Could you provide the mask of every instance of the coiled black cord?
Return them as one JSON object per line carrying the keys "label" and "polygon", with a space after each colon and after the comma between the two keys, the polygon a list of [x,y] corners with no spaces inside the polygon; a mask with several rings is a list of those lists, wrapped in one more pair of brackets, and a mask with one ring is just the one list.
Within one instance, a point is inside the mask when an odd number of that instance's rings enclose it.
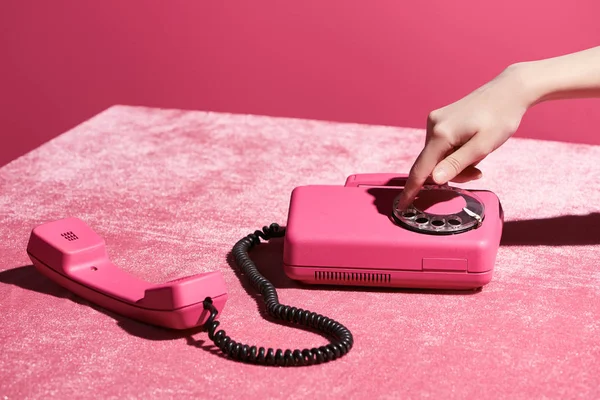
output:
{"label": "coiled black cord", "polygon": [[298,366],[318,364],[334,360],[349,352],[353,344],[353,338],[351,332],[341,324],[331,319],[313,312],[280,304],[275,287],[263,276],[259,272],[248,254],[248,250],[261,243],[260,238],[268,241],[271,238],[284,236],[286,229],[276,224],[272,224],[268,227],[263,227],[262,231],[258,230],[237,242],[232,251],[238,266],[244,275],[248,276],[252,284],[261,294],[264,300],[268,314],[274,318],[316,329],[334,338],[330,344],[316,348],[300,350],[265,349],[238,343],[227,336],[224,330],[216,331],[220,321],[215,321],[217,311],[210,298],[205,299],[203,304],[205,309],[210,310],[211,314],[204,326],[208,331],[209,337],[221,351],[231,358],[243,362],[255,364],[281,366]]}

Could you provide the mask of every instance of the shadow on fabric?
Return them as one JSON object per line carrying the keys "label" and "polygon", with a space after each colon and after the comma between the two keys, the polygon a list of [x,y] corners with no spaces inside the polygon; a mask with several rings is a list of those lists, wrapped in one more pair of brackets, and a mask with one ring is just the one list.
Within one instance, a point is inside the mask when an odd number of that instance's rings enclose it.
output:
{"label": "shadow on fabric", "polygon": [[600,244],[600,213],[591,213],[586,215],[571,215],[540,219],[536,219],[505,222],[501,242],[501,246],[569,246],[592,245]]}

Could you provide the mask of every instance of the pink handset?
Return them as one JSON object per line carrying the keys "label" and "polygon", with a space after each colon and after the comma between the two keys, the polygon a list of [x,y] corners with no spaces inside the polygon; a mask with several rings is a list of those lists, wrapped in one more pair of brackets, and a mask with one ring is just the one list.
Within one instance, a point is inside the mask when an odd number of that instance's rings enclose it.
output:
{"label": "pink handset", "polygon": [[37,270],[50,279],[81,297],[110,311],[151,324],[173,329],[187,329],[202,325],[208,333],[208,337],[226,355],[232,359],[253,364],[277,366],[298,366],[325,363],[343,356],[349,352],[353,344],[353,337],[350,331],[341,323],[317,313],[279,303],[276,289],[258,270],[248,255],[250,249],[260,244],[260,239],[267,240],[285,235],[285,229],[275,224],[256,231],[239,240],[234,246],[232,252],[238,267],[260,294],[265,304],[266,311],[272,318],[318,330],[331,338],[329,344],[308,349],[277,349],[252,346],[237,342],[227,336],[224,330],[217,330],[220,323],[216,319],[223,309],[227,298],[226,285],[220,273],[214,272],[199,274],[156,285],[141,280],[115,266],[108,258],[103,239],[81,220],[77,218],[67,218],[40,225],[33,229],[28,243],[27,252]]}
{"label": "pink handset", "polygon": [[489,283],[492,278],[496,256],[502,234],[503,214],[499,199],[494,193],[486,190],[464,190],[448,185],[437,186],[431,180],[426,183],[412,206],[404,210],[396,209],[398,196],[402,191],[407,178],[406,174],[358,174],[349,176],[344,185],[309,185],[295,188],[291,195],[284,249],[284,270],[290,278],[311,284],[466,290],[479,288]]}
{"label": "pink handset", "polygon": [[211,314],[204,306],[203,301],[209,297],[219,314],[224,307],[227,299],[227,291],[223,276],[218,272],[203,273],[160,284],[153,284],[137,278],[114,265],[108,258],[104,240],[79,218],[67,218],[40,225],[33,229],[27,248],[27,252],[37,270],[50,279],[81,297],[106,309],[131,318],[155,325],[175,329],[187,329],[196,327],[206,322]]}

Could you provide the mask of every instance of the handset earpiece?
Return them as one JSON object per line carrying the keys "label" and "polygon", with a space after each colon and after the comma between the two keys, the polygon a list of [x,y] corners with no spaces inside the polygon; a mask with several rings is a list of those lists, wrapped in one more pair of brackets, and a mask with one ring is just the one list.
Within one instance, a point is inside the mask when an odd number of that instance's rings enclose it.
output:
{"label": "handset earpiece", "polygon": [[40,225],[33,229],[27,248],[27,253],[38,271],[53,281],[85,299],[113,312],[147,323],[173,329],[190,329],[204,324],[209,318],[211,314],[204,305],[205,299],[210,298],[219,315],[227,302],[227,292],[224,280],[220,272],[209,272],[181,278],[161,284],[153,284],[140,279],[118,267],[110,261],[105,248],[105,241],[84,222],[77,218],[67,218]]}

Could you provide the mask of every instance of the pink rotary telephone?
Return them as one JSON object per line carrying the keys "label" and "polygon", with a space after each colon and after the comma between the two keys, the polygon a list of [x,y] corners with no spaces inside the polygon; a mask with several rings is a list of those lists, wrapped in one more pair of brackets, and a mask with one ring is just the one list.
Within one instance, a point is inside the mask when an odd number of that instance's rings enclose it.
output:
{"label": "pink rotary telephone", "polygon": [[226,284],[219,272],[199,274],[156,285],[139,279],[115,266],[108,258],[104,240],[80,219],[68,218],[43,224],[33,229],[26,249],[37,271],[81,297],[104,308],[139,321],[172,329],[186,329],[202,326],[208,331],[209,338],[230,358],[248,363],[282,366],[312,365],[337,359],[349,352],[353,344],[352,333],[340,323],[316,313],[280,304],[275,287],[261,275],[247,253],[264,240],[284,236],[284,271],[292,278],[306,283],[323,284],[450,289],[475,289],[487,284],[491,278],[502,231],[503,215],[498,197],[488,191],[467,191],[448,186],[426,185],[412,206],[405,210],[396,209],[397,199],[407,175],[381,174],[362,174],[349,176],[345,185],[313,185],[295,188],[292,193],[286,229],[273,224],[246,236],[236,243],[232,251],[238,267],[262,296],[268,313],[275,318],[316,329],[331,337],[329,345],[300,350],[269,349],[238,343],[219,330],[218,314],[223,311],[227,298]]}
{"label": "pink rotary telephone", "polygon": [[295,188],[291,197],[284,248],[284,270],[290,278],[313,284],[464,290],[477,289],[490,282],[501,237],[503,224],[503,214],[500,202],[494,193],[484,190],[463,190],[447,185],[439,186],[427,181],[410,208],[403,210],[396,209],[396,202],[406,180],[407,175],[385,174],[359,174],[348,177],[345,185],[313,185]]}

